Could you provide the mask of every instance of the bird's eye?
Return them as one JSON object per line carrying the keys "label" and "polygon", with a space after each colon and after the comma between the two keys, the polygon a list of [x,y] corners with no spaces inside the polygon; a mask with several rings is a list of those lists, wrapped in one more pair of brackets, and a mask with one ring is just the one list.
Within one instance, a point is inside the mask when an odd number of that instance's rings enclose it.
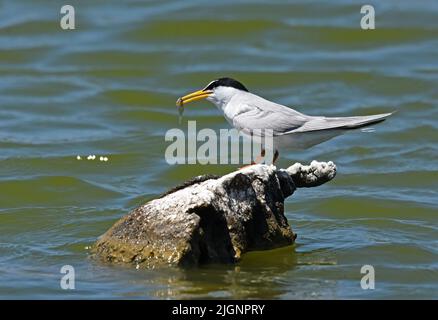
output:
{"label": "bird's eye", "polygon": [[203,89],[203,91],[212,90],[217,86],[217,82],[216,80],[211,82]]}

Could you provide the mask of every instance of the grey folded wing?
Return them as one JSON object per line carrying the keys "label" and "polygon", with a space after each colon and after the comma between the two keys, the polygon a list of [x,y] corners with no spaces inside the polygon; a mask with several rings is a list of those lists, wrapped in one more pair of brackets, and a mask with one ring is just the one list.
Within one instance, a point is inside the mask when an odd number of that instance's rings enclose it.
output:
{"label": "grey folded wing", "polygon": [[316,131],[334,129],[354,129],[366,126],[377,123],[383,121],[394,113],[384,113],[386,114],[381,114],[365,116],[341,117],[309,117],[307,122],[298,128],[293,129],[285,134],[294,133],[298,133]]}
{"label": "grey folded wing", "polygon": [[354,129],[383,121],[393,113],[389,113],[366,116],[338,117],[308,116],[288,107],[271,102],[263,99],[259,99],[258,104],[254,103],[245,103],[241,113],[233,117],[233,126],[247,134],[255,134],[260,130],[271,129],[274,136],[315,131],[334,129]]}
{"label": "grey folded wing", "polygon": [[271,129],[273,136],[282,135],[293,130],[295,130],[301,127],[308,121],[309,117],[302,114],[292,109],[286,107],[278,108],[274,110],[263,108],[263,109],[256,106],[251,106],[247,111],[240,113],[233,118],[233,126],[239,130],[243,131],[244,133],[257,135],[261,130]]}

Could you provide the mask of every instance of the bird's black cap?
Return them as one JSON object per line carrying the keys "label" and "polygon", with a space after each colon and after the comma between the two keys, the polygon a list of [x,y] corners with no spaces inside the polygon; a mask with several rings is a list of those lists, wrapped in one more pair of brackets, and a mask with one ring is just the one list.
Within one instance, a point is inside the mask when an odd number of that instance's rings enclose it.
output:
{"label": "bird's black cap", "polygon": [[231,78],[223,77],[225,78],[220,78],[209,83],[203,90],[204,91],[208,90],[212,90],[217,87],[221,86],[230,87],[236,88],[236,89],[248,92],[248,89],[242,84],[238,81]]}

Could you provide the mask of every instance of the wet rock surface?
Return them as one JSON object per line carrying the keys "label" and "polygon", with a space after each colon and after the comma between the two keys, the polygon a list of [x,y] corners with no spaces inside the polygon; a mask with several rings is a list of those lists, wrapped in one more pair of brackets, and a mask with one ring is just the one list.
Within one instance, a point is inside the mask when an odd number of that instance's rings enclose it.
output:
{"label": "wet rock surface", "polygon": [[286,169],[278,169],[274,166],[262,165],[254,165],[221,177],[208,175],[196,177],[169,191],[162,196],[134,209],[127,215],[115,223],[95,244],[92,251],[94,257],[108,262],[120,264],[131,264],[137,267],[156,267],[162,265],[188,266],[209,263],[232,263],[238,260],[244,252],[274,248],[292,244],[296,238],[284,214],[284,200],[295,192],[296,188],[318,186],[334,178],[336,174],[336,166],[331,162],[326,163],[314,161],[307,167],[298,163]]}

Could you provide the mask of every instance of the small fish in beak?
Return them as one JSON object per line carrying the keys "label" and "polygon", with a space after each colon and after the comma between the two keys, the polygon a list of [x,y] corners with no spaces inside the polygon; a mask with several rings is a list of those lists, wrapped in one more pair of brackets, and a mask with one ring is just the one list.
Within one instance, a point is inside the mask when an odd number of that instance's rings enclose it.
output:
{"label": "small fish in beak", "polygon": [[178,101],[177,99],[176,104],[178,111],[179,116],[178,117],[178,121],[179,125],[181,125],[184,111],[184,104],[182,98],[178,98]]}

